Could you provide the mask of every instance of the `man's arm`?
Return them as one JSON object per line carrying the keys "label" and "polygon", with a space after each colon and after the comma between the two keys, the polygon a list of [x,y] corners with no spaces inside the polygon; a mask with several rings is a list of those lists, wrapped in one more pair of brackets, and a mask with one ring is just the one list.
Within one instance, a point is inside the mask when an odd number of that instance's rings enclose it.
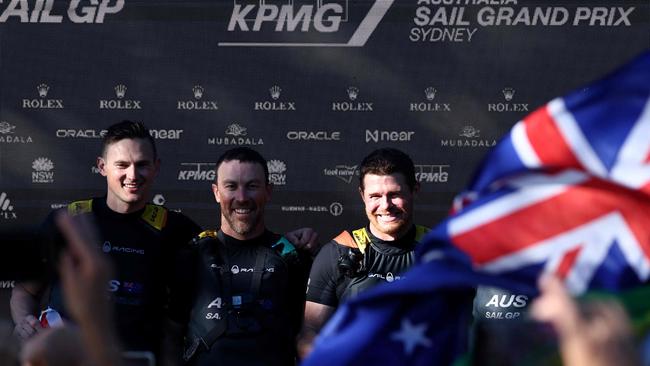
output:
{"label": "man's arm", "polygon": [[332,315],[337,308],[330,306],[309,301],[307,301],[305,305],[304,318],[302,329],[298,337],[298,350],[299,356],[303,361],[309,354],[313,347],[313,342],[323,326]]}
{"label": "man's arm", "polygon": [[38,319],[39,308],[44,286],[37,282],[24,282],[16,284],[11,293],[10,304],[11,315],[15,325],[15,332],[22,341],[26,340],[38,332],[41,328]]}

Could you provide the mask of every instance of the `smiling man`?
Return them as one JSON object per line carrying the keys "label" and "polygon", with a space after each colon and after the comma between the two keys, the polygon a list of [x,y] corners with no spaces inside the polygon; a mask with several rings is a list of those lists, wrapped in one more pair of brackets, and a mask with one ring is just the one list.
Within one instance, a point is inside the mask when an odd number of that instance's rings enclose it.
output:
{"label": "smiling man", "polygon": [[361,163],[359,192],[363,201],[369,224],[352,232],[344,231],[322,248],[314,261],[309,278],[303,326],[299,339],[298,348],[302,358],[306,357],[317,334],[336,309],[340,303],[377,284],[399,280],[401,275],[413,262],[416,243],[423,237],[428,229],[413,224],[413,202],[419,186],[415,179],[414,165],[410,157],[401,151],[389,147],[372,151]]}
{"label": "smiling man", "polygon": [[286,238],[266,229],[264,217],[265,207],[271,196],[272,187],[268,180],[269,173],[266,160],[256,151],[246,147],[240,147],[225,151],[216,163],[216,182],[211,186],[216,202],[220,205],[221,217],[220,230],[202,232],[188,250],[189,256],[194,257],[195,278],[189,278],[184,282],[195,286],[187,297],[191,299],[185,358],[188,365],[295,365],[296,353],[295,338],[299,330],[305,298],[305,289],[310,259],[307,252],[298,253]]}
{"label": "smiling man", "polygon": [[[186,217],[163,207],[147,203],[152,185],[158,173],[160,164],[153,138],[141,122],[124,121],[109,127],[104,137],[101,154],[97,159],[97,166],[100,173],[106,180],[106,196],[71,202],[64,210],[74,216],[88,216],[97,226],[97,245],[111,261],[115,269],[115,276],[110,279],[107,287],[112,301],[115,306],[115,319],[120,339],[126,350],[149,351],[159,357],[163,351],[174,352],[170,347],[162,347],[164,336],[172,330],[181,328],[176,319],[175,295],[184,284],[179,283],[170,270],[179,249],[200,231],[199,227]],[[41,231],[42,244],[52,271],[39,281],[18,284],[12,292],[11,309],[17,333],[25,340],[41,330],[47,322],[58,318],[51,315],[58,313],[66,324],[68,317],[61,286],[55,269],[58,264],[58,256],[67,244],[54,222],[55,210],[46,220]],[[50,289],[47,305],[56,312],[50,311],[39,320],[41,298],[45,295],[48,285]],[[171,355],[167,357],[180,359],[180,355]]]}

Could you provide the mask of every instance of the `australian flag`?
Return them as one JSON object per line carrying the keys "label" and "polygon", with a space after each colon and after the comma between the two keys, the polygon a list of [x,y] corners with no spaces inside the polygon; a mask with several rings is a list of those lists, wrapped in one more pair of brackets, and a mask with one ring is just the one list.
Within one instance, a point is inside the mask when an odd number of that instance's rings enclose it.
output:
{"label": "australian flag", "polygon": [[518,122],[488,155],[469,186],[455,201],[453,213],[429,234],[417,252],[417,264],[399,281],[376,287],[341,307],[320,334],[314,351],[303,365],[450,365],[467,350],[473,288],[481,284],[534,295],[537,279],[543,274],[552,273],[563,279],[572,293],[579,294],[591,289],[622,290],[647,282],[650,272],[650,54],[649,51],[606,78],[563,97],[555,99]]}

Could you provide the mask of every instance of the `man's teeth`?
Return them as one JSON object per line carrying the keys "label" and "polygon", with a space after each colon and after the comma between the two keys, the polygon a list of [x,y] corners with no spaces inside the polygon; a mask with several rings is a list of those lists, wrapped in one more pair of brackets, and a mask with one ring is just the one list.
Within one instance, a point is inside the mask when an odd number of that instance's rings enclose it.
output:
{"label": "man's teeth", "polygon": [[251,209],[234,209],[235,213],[240,214],[246,214],[251,212]]}
{"label": "man's teeth", "polygon": [[135,183],[125,183],[124,186],[130,188],[136,188],[139,186]]}

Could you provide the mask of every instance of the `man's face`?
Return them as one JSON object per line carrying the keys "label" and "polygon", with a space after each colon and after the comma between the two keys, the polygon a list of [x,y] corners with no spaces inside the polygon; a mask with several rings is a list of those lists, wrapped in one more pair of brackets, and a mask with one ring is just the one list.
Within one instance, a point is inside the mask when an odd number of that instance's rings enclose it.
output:
{"label": "man's face", "polygon": [[366,174],[363,179],[363,185],[364,189],[359,189],[365,205],[365,210],[370,223],[370,229],[373,235],[382,240],[395,240],[406,234],[412,225],[413,205],[414,194],[418,187],[416,186],[412,192],[409,188],[402,173],[396,173],[389,175],[384,175]]}
{"label": "man's face", "polygon": [[221,206],[221,228],[224,233],[239,240],[246,240],[254,238],[264,233],[264,208],[271,195],[271,186],[266,183],[263,167],[259,164],[251,162],[243,162],[236,160],[222,162],[217,171],[217,182],[211,186],[216,200]]}
{"label": "man's face", "polygon": [[106,148],[105,155],[97,158],[97,165],[101,174],[107,178],[107,204],[114,211],[124,213],[134,212],[144,207],[148,198],[151,186],[159,170],[159,160],[154,157],[153,148],[148,140],[138,138],[136,139],[123,139],[111,144]]}

